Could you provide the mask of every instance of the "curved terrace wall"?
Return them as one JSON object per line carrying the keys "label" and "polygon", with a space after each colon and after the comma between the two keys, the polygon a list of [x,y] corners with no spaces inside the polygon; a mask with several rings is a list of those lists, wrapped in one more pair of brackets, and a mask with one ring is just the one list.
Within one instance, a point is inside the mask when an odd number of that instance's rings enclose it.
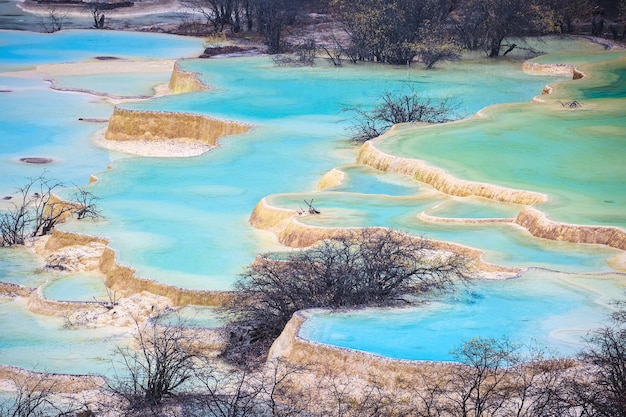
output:
{"label": "curved terrace wall", "polygon": [[93,301],[94,302],[61,301],[51,300],[44,297],[41,287],[30,293],[28,300],[28,310],[34,313],[48,316],[67,317],[71,315],[90,313],[92,312],[99,313],[103,313],[107,311],[107,308],[102,303]]}
{"label": "curved terrace wall", "polygon": [[[262,199],[256,206],[250,218],[251,225],[258,228],[274,232],[277,236],[280,243],[287,246],[297,248],[305,248],[325,239],[330,239],[349,229],[312,226],[298,221],[298,212],[275,207],[269,204],[266,199]],[[473,260],[477,269],[487,274],[487,278],[492,277],[499,278],[517,275],[523,271],[516,268],[510,268],[492,264],[482,261],[482,251],[453,243],[438,241],[431,241],[433,249],[451,252],[464,256]]]}
{"label": "curved terrace wall", "polygon": [[[204,291],[180,288],[136,276],[134,268],[117,263],[115,251],[105,246],[100,259],[99,269],[106,277],[106,286],[126,297],[144,291],[169,298],[175,306],[182,306],[190,304],[205,306],[220,306],[231,299],[232,293],[227,291]],[[87,245],[91,242],[109,244],[106,239],[55,229],[45,245],[46,250],[58,250],[64,247],[76,245]]]}
{"label": "curved terrace wall", "polygon": [[577,243],[601,244],[623,250],[626,250],[626,231],[616,227],[579,225],[574,225],[550,221],[544,213],[531,207],[528,207],[521,211],[515,219],[515,223],[525,228],[534,236],[547,239]]}
{"label": "curved terrace wall", "polygon": [[430,166],[424,162],[416,159],[396,156],[382,152],[370,142],[366,142],[360,149],[356,162],[379,170],[407,175],[417,180],[425,183],[446,194],[462,197],[473,196],[481,197],[503,202],[526,205],[536,204],[546,202],[548,198],[544,194],[522,190],[517,190],[489,184],[461,180],[454,177],[441,169]]}
{"label": "curved terrace wall", "polygon": [[101,270],[106,276],[106,285],[113,290],[117,291],[126,296],[144,291],[169,298],[175,306],[184,306],[190,304],[204,306],[221,306],[232,298],[232,293],[227,291],[206,291],[187,289],[172,286],[136,276],[133,268],[119,264],[115,261],[115,252],[109,248],[105,248],[100,266]]}
{"label": "curved terrace wall", "polygon": [[454,364],[439,362],[398,360],[344,348],[314,342],[301,338],[298,333],[301,326],[307,318],[308,311],[299,311],[294,314],[279,337],[275,340],[268,354],[268,360],[279,360],[298,365],[309,366],[321,374],[342,375],[348,375],[352,378],[367,380],[375,376],[379,382],[389,385],[395,384],[399,379],[403,379],[417,373],[435,374],[444,369],[449,370]]}
{"label": "curved terrace wall", "polygon": [[[440,169],[430,167],[422,161],[390,155],[378,150],[372,143],[365,143],[360,150],[357,162],[385,171],[394,172],[411,176],[417,180],[424,182],[445,193],[457,196],[475,196],[487,198],[499,201],[514,203],[528,206],[547,201],[547,195],[520,190],[514,190],[487,184],[470,182],[456,179]],[[519,213],[513,222],[525,228],[534,236],[547,239],[567,241],[573,243],[579,243],[602,244],[626,251],[626,231],[616,227],[575,225],[550,221],[542,212],[531,207],[527,207]]]}

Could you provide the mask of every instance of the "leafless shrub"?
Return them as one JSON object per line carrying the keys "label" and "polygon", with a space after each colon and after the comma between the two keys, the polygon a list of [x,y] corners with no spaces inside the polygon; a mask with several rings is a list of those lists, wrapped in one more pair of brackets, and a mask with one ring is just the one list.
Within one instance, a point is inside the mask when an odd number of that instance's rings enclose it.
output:
{"label": "leafless shrub", "polygon": [[237,295],[229,312],[233,316],[231,350],[226,350],[231,360],[239,361],[246,357],[261,356],[296,311],[309,308],[337,308],[361,306],[387,305],[410,302],[407,297],[449,287],[455,277],[465,277],[466,260],[458,256],[437,256],[429,241],[392,230],[371,228],[357,231],[347,231],[331,239],[323,241],[306,250],[293,252],[286,255],[269,254],[259,258],[249,267],[236,284]]}
{"label": "leafless shrub", "polygon": [[278,66],[313,66],[315,63],[315,59],[317,55],[318,46],[315,40],[310,38],[304,40],[293,48],[293,52],[290,54],[277,54],[272,56],[274,64]]}
{"label": "leafless shrub", "polygon": [[309,399],[294,381],[304,368],[303,366],[296,366],[277,360],[270,361],[261,369],[256,371],[235,368],[216,363],[215,359],[206,357],[196,374],[197,382],[193,393],[189,393],[182,399],[181,404],[186,416],[244,417],[249,416],[269,416],[280,417],[299,416],[310,405]]}
{"label": "leafless shrub", "polygon": [[185,384],[193,378],[197,369],[197,360],[201,355],[193,347],[192,341],[184,331],[182,324],[172,325],[162,324],[157,321],[142,324],[136,323],[135,346],[119,346],[116,350],[116,360],[118,364],[115,377],[108,383],[107,388],[115,401],[119,401],[122,409],[127,410],[130,415],[145,415],[144,413],[154,413],[158,414],[163,407],[168,405],[167,400],[174,398],[180,393],[184,392]]}
{"label": "leafless shrub", "polygon": [[565,416],[574,410],[572,403],[567,397],[566,384],[575,365],[574,361],[547,357],[544,349],[533,344],[526,346],[510,342],[507,338],[495,339],[478,337],[469,340],[453,351],[456,360],[462,364],[448,375],[448,380],[444,386],[444,402],[436,404],[438,411],[441,406],[445,415],[456,416],[501,416],[538,417]]}
{"label": "leafless shrub", "polygon": [[580,378],[573,379],[571,386],[574,395],[580,405],[589,415],[604,417],[626,417],[626,301],[616,302],[617,310],[612,314],[610,323],[592,332],[587,339],[587,345],[580,355],[580,359],[588,366]]}
{"label": "leafless shrub", "polygon": [[55,196],[54,192],[61,189],[65,186],[60,182],[46,177],[44,172],[40,177],[28,179],[26,184],[18,188],[17,193],[18,197],[10,209],[0,212],[0,246],[24,245],[28,239],[48,234],[52,231],[57,224],[74,214],[80,219],[88,218],[95,219],[101,217],[96,204],[97,198],[92,194],[80,188],[76,194],[77,202],[64,201]]}
{"label": "leafless shrub", "polygon": [[73,196],[73,202],[76,202],[73,212],[77,219],[87,219],[97,220],[103,217],[100,212],[99,208],[97,204],[99,198],[92,193],[80,187],[76,187],[77,189]]}
{"label": "leafless shrub", "polygon": [[454,112],[459,105],[448,98],[438,99],[423,97],[410,85],[405,85],[401,91],[385,91],[372,109],[366,110],[359,106],[343,109],[354,114],[354,123],[348,130],[350,138],[357,142],[364,142],[381,135],[395,124],[404,123],[442,123],[452,120],[457,117]]}
{"label": "leafless shrub", "polygon": [[63,12],[53,5],[49,5],[46,16],[42,18],[41,24],[45,32],[49,33],[53,33],[62,30],[66,23],[68,19],[67,13]]}
{"label": "leafless shrub", "polygon": [[4,417],[37,417],[81,415],[79,414],[90,415],[86,406],[74,398],[57,393],[57,387],[58,383],[49,374],[24,371],[23,373],[15,375],[11,380],[14,389],[9,394],[7,400],[0,401],[0,415]]}

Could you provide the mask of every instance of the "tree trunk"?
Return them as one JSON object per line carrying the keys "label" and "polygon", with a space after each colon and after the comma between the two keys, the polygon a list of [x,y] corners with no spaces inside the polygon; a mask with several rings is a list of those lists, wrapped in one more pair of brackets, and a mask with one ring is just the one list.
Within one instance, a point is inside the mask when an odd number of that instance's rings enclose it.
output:
{"label": "tree trunk", "polygon": [[490,44],[490,51],[488,56],[491,58],[497,58],[500,54],[501,45],[502,39],[492,39]]}

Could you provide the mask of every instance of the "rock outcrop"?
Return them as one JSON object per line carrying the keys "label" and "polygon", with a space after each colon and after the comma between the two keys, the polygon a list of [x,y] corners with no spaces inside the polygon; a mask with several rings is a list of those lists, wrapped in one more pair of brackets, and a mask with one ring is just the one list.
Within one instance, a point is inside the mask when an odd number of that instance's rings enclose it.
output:
{"label": "rock outcrop", "polygon": [[208,89],[211,88],[200,80],[200,74],[183,70],[180,66],[179,62],[176,62],[169,80],[168,89],[174,94],[186,93]]}
{"label": "rock outcrop", "polygon": [[219,138],[229,135],[246,133],[252,126],[241,123],[217,119],[198,114],[171,112],[128,110],[116,107],[105,132],[105,139],[117,141],[127,141],[146,140],[151,141],[166,140],[197,141],[215,146]]}

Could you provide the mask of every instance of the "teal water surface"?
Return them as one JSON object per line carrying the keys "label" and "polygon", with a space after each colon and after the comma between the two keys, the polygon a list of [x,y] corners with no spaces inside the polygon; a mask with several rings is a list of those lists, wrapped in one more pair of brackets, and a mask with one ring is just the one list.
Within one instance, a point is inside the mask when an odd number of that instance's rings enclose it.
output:
{"label": "teal water surface", "polygon": [[130,336],[129,329],[109,327],[90,328],[82,327],[68,329],[64,327],[66,323],[63,318],[42,316],[29,312],[26,308],[26,300],[1,298],[0,303],[0,325],[3,331],[0,340],[1,363],[44,372],[110,375],[112,370],[111,361],[117,346],[127,342]]}
{"label": "teal water surface", "polygon": [[600,326],[606,318],[603,314],[610,310],[607,304],[610,300],[603,293],[619,292],[620,286],[613,281],[591,276],[554,274],[539,270],[533,270],[521,278],[509,281],[492,281],[482,282],[457,289],[454,293],[433,298],[422,305],[416,307],[384,310],[368,309],[351,312],[313,314],[302,326],[299,333],[301,337],[319,342],[401,359],[418,360],[453,361],[452,351],[466,341],[477,337],[498,339],[506,337],[516,344],[539,344],[551,354],[559,356],[575,355],[584,345],[582,341],[589,328]]}
{"label": "teal water surface", "polygon": [[[115,169],[97,175],[102,180],[92,188],[102,196],[102,207],[109,222],[96,225],[68,225],[73,230],[107,235],[123,263],[134,265],[140,275],[185,288],[229,289],[243,267],[251,262],[258,253],[268,249],[263,233],[248,227],[248,217],[259,200],[267,195],[313,190],[322,175],[334,167],[355,161],[356,148],[346,140],[347,113],[343,109],[356,105],[371,106],[383,91],[403,88],[408,82],[417,90],[439,98],[451,97],[461,105],[459,113],[473,113],[488,105],[513,100],[527,101],[542,90],[546,81],[559,79],[530,76],[520,71],[521,62],[477,60],[459,65],[450,64],[441,70],[431,72],[412,69],[368,65],[340,68],[331,67],[323,62],[312,68],[276,68],[270,59],[261,56],[221,60],[185,60],[180,64],[183,69],[199,73],[212,88],[206,91],[163,97],[148,101],[124,104],[124,108],[198,113],[252,124],[256,127],[248,134],[224,138],[217,149],[197,158],[156,160],[141,158],[115,161]],[[375,212],[383,216],[394,206]]]}
{"label": "teal water surface", "polygon": [[[383,91],[408,85],[433,98],[450,97],[458,103],[460,116],[469,116],[490,105],[481,117],[426,129],[400,128],[396,136],[379,145],[439,165],[462,178],[549,193],[550,201],[540,207],[559,220],[624,226],[623,166],[619,162],[625,122],[620,97],[599,98],[558,82],[558,97],[585,97],[583,107],[572,112],[555,103],[529,103],[547,85],[564,79],[523,74],[520,61],[479,59],[441,65],[431,72],[413,68],[363,65],[334,68],[321,61],[313,68],[277,68],[266,56],[215,60],[186,59],[179,64],[186,70],[198,72],[213,89],[121,105],[130,109],[191,112],[254,124],[250,133],[223,138],[216,149],[194,158],[155,158],[135,157],[98,148],[90,138],[105,124],[80,122],[79,118],[109,118],[113,107],[93,95],[52,91],[44,81],[0,74],[2,121],[0,194],[10,195],[24,177],[38,176],[43,170],[67,184],[84,184],[93,173],[100,179],[88,188],[98,196],[105,219],[98,222],[70,222],[61,228],[106,237],[120,262],[136,269],[139,276],[184,288],[227,290],[259,252],[285,249],[270,232],[254,229],[248,222],[253,208],[263,198],[280,207],[296,210],[312,198],[323,214],[299,219],[306,224],[336,227],[385,226],[436,239],[454,242],[483,250],[485,261],[531,270],[518,279],[481,283],[413,310],[376,312],[378,323],[358,314],[346,321],[313,317],[308,325],[310,339],[343,346],[342,340],[351,340],[349,347],[394,357],[449,360],[449,347],[467,337],[508,335],[525,340],[537,339],[567,355],[579,347],[582,334],[602,321],[609,308],[606,301],[623,293],[625,276],[615,273],[611,264],[623,252],[595,245],[579,245],[533,238],[525,230],[507,223],[437,224],[419,217],[421,213],[443,218],[500,219],[515,217],[521,206],[447,196],[413,180],[355,165],[357,148],[346,139],[350,106],[372,106]],[[91,31],[20,37],[0,30],[3,59],[0,70],[13,71],[46,62],[79,61],[102,55],[153,58],[193,57],[202,42],[145,34],[96,35]],[[35,321],[42,329],[37,336],[7,325],[7,339],[0,339],[0,362],[30,367],[64,368],[48,351],[50,343],[81,363],[84,369],[100,373],[112,339],[94,332],[90,343],[105,346],[97,355],[76,344],[77,349],[66,350],[76,334],[64,329],[60,320],[30,316],[21,302],[6,301],[0,309],[7,323],[12,316]],[[2,280],[37,286],[48,280],[40,262],[23,251],[0,253]],[[138,76],[88,77],[61,77],[59,85],[118,95],[136,95]],[[101,295],[102,288],[87,276],[51,280],[44,289],[50,298],[76,300]],[[345,182],[322,192],[315,190],[320,177],[335,167],[345,172]],[[214,326],[212,312],[190,310],[184,314],[199,326]],[[19,162],[22,156],[50,156],[54,162],[43,167]],[[558,50],[587,45],[597,63],[602,61],[596,45],[570,40]],[[145,76],[141,91],[163,81],[161,76]],[[432,341],[419,347],[405,336]],[[33,113],[33,103],[45,103],[46,111]],[[59,49],[58,55],[40,52],[40,48]],[[603,79],[609,90],[618,76]],[[394,335],[385,334],[380,327],[396,328]],[[390,347],[375,346],[386,340],[392,341]],[[149,54],[157,43],[164,48]],[[39,335],[51,332],[50,342]],[[421,327],[432,333],[419,335]],[[607,71],[615,65],[603,63]]]}

